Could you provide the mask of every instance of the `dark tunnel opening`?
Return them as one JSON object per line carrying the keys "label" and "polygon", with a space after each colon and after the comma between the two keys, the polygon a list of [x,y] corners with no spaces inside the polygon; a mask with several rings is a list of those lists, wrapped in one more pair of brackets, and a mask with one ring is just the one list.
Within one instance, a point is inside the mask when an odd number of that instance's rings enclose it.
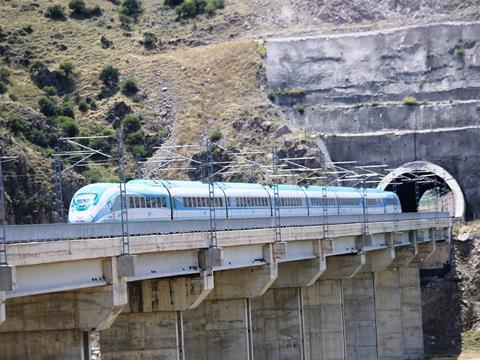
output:
{"label": "dark tunnel opening", "polygon": [[430,172],[422,171],[414,173],[406,173],[399,176],[392,181],[386,188],[386,190],[395,192],[399,198],[403,212],[434,211],[446,211],[453,212],[453,205],[449,204],[451,197],[450,195],[452,191],[445,181],[440,177]]}

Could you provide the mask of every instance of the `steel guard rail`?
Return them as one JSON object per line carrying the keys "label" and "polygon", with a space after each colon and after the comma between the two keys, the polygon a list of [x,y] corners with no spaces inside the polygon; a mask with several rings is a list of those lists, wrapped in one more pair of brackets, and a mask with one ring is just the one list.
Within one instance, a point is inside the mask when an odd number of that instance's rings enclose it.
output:
{"label": "steel guard rail", "polygon": [[[89,239],[121,236],[121,223],[117,222],[107,223],[65,224],[12,225],[5,226],[7,243],[15,243],[41,241],[51,241],[73,239]],[[129,232],[131,236],[177,233],[200,232],[209,231],[209,219],[200,220],[150,221],[129,221]],[[216,224],[217,231],[268,228],[275,227],[274,218],[225,219],[217,219]],[[380,222],[395,221],[445,219],[449,218],[449,213],[436,213],[425,212],[421,213],[379,214],[368,215],[368,222]],[[324,218],[320,216],[302,216],[300,217],[282,217],[282,227],[292,227],[324,225]],[[337,224],[363,223],[364,219],[363,214],[353,215],[332,215],[328,217],[328,224],[332,225]]]}

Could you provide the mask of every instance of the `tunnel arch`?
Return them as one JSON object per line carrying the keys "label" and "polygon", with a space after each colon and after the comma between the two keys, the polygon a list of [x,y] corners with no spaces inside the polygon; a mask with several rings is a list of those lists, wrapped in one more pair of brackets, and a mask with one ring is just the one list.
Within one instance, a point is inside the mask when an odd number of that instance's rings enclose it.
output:
{"label": "tunnel arch", "polygon": [[[464,218],[466,209],[466,205],[464,196],[460,186],[450,173],[443,168],[430,162],[418,161],[407,163],[393,170],[382,179],[377,188],[384,190],[391,190],[392,188],[391,183],[402,177],[408,177],[408,175],[420,172],[423,173],[429,173],[441,180],[446,184],[453,194],[454,202],[454,217]],[[407,208],[407,211],[412,211],[409,207],[408,199],[402,198],[402,192],[411,192],[411,191],[406,184],[404,188],[398,194],[402,203],[402,208]],[[420,196],[428,190],[428,186],[422,187]]]}

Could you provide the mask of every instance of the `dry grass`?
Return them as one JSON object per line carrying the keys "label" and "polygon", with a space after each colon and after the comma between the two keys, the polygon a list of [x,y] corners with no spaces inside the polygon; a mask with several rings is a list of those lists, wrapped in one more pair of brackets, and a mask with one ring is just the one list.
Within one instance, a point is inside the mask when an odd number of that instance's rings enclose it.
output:
{"label": "dry grass", "polygon": [[[254,41],[245,40],[192,49],[183,49],[163,55],[152,56],[139,63],[139,73],[143,74],[143,83],[148,81],[147,76],[157,69],[163,78],[168,81],[177,101],[177,117],[172,135],[180,144],[195,143],[200,141],[216,126],[220,126],[224,135],[239,136],[230,131],[229,125],[231,121],[237,119],[242,112],[253,111],[266,103],[266,97],[256,88],[257,66],[259,56],[256,51],[257,47]],[[147,87],[152,88],[155,84],[151,84]]]}

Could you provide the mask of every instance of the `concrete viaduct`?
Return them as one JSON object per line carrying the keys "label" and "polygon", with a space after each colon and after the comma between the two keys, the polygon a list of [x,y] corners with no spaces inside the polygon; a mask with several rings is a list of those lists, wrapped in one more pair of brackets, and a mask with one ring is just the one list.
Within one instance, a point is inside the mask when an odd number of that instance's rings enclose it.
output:
{"label": "concrete viaduct", "polygon": [[209,221],[130,223],[130,254],[123,255],[119,224],[74,225],[60,224],[6,227],[8,266],[0,267],[0,359],[88,359],[89,355],[88,332],[99,331],[102,359],[249,359],[415,359],[423,355],[422,321],[419,276],[419,267],[439,267],[448,259],[450,220],[446,213],[369,214],[367,223],[363,215],[331,216],[326,224],[322,217],[301,217],[282,220],[281,242],[275,242],[272,219],[230,219],[217,221],[218,247],[209,247]]}

